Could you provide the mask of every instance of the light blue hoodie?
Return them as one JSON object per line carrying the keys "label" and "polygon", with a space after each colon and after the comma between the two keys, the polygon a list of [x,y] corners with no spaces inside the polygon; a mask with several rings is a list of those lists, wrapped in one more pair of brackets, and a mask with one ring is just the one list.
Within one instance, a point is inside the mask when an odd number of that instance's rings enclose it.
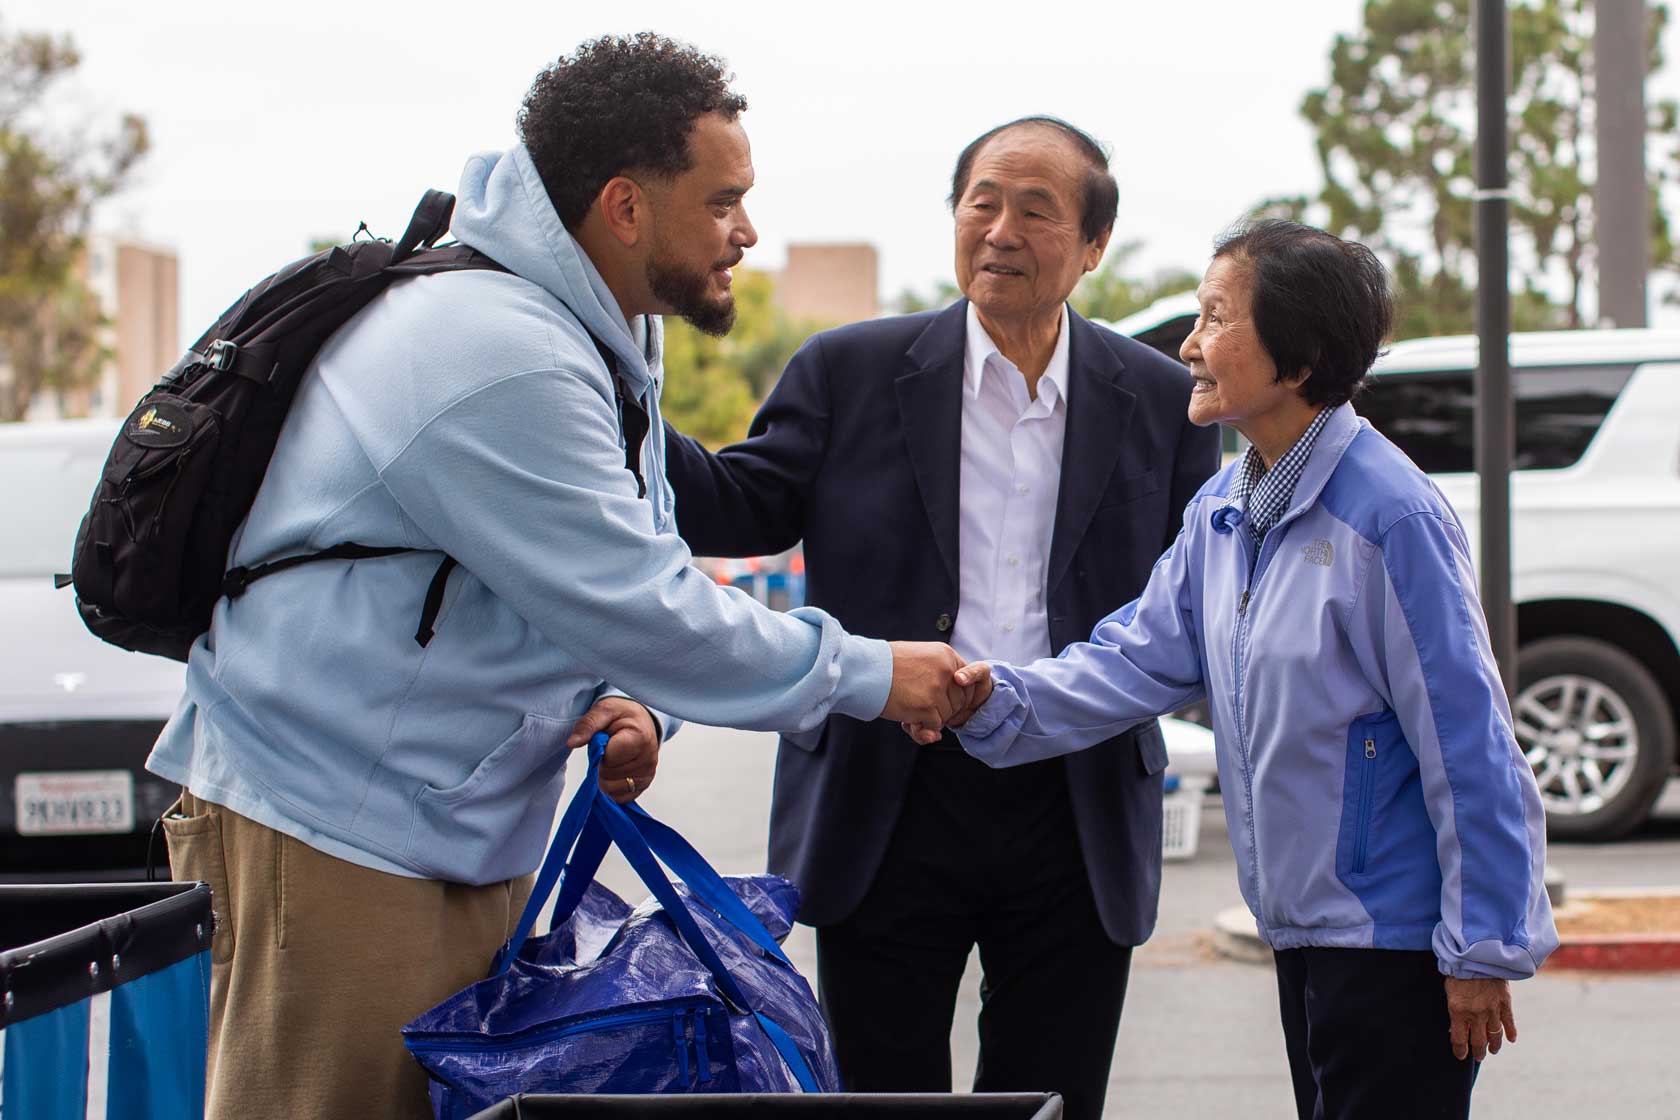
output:
{"label": "light blue hoodie", "polygon": [[[600,694],[620,690],[670,717],[763,730],[814,729],[832,712],[870,720],[882,711],[891,681],[891,654],[885,642],[849,635],[818,609],[776,614],[696,571],[675,529],[659,411],[661,329],[657,319],[625,320],[603,280],[557,217],[527,151],[471,158],[461,180],[451,232],[513,272],[464,271],[397,283],[328,341],[304,379],[256,500],[229,560],[244,566],[347,542],[427,550],[372,560],[315,563],[272,575],[216,607],[210,631],[192,649],[183,701],[148,760],[150,770],[215,802],[344,860],[398,874],[483,884],[531,871],[539,861],[560,791],[570,728]],[[653,422],[641,456],[649,497],[640,499],[625,460],[611,377],[580,322],[612,349],[630,391],[641,396]],[[425,593],[444,552],[458,560],[429,646],[414,638]]]}
{"label": "light blue hoodie", "polygon": [[1219,780],[1242,893],[1266,941],[1279,950],[1305,946],[1434,950],[1442,974],[1517,979],[1531,975],[1558,943],[1544,884],[1544,818],[1534,777],[1515,740],[1505,692],[1492,656],[1463,528],[1442,494],[1397,448],[1344,404],[1333,412],[1313,447],[1288,510],[1255,550],[1242,499],[1230,497],[1241,461],[1218,473],[1189,504],[1177,543],[1160,559],[1141,596],[1099,623],[1088,641],[1026,666],[995,665],[995,692],[958,734],[967,751],[993,765],[1009,766],[1079,750],[1206,695],[1214,727]]}

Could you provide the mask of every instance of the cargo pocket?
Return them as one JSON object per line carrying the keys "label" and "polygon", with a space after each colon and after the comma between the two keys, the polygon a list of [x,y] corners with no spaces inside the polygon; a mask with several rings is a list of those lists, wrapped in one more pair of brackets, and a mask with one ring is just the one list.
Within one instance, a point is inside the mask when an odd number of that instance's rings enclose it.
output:
{"label": "cargo pocket", "polygon": [[204,881],[211,887],[214,928],[211,959],[214,964],[226,964],[234,953],[235,931],[231,916],[231,901],[220,817],[212,812],[206,802],[194,799],[197,815],[182,816],[182,801],[177,801],[164,816],[162,825],[166,838],[172,878],[178,881]]}

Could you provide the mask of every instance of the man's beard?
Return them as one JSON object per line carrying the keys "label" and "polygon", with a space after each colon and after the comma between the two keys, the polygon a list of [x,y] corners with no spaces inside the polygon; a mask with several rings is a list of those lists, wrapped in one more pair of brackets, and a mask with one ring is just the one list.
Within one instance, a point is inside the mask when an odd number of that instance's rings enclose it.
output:
{"label": "man's beard", "polygon": [[[704,333],[716,337],[727,336],[735,321],[736,309],[732,294],[726,293],[720,302],[710,291],[710,270],[695,270],[665,259],[657,251],[646,264],[646,278],[652,294],[689,324]],[[725,267],[734,262],[720,262],[719,267]]]}

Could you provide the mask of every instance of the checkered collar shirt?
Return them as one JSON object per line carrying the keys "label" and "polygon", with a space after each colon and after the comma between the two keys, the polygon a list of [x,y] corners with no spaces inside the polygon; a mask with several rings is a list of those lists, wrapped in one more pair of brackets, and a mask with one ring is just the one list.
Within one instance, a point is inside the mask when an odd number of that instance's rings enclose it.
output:
{"label": "checkered collar shirt", "polygon": [[1257,449],[1251,445],[1245,455],[1234,499],[1247,499],[1245,519],[1257,545],[1287,511],[1316,439],[1334,410],[1326,408],[1320,411],[1299,439],[1268,471]]}

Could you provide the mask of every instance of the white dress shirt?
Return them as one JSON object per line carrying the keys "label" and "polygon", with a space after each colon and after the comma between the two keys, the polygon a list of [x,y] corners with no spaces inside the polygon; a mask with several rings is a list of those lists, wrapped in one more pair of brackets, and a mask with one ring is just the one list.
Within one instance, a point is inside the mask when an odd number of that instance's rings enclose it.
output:
{"label": "white dress shirt", "polygon": [[950,643],[966,660],[997,659],[1019,665],[1050,654],[1046,584],[1066,425],[1069,336],[1067,308],[1062,309],[1057,342],[1034,399],[1029,397],[1024,374],[998,350],[970,303],[967,313],[961,434],[959,546],[959,607]]}

